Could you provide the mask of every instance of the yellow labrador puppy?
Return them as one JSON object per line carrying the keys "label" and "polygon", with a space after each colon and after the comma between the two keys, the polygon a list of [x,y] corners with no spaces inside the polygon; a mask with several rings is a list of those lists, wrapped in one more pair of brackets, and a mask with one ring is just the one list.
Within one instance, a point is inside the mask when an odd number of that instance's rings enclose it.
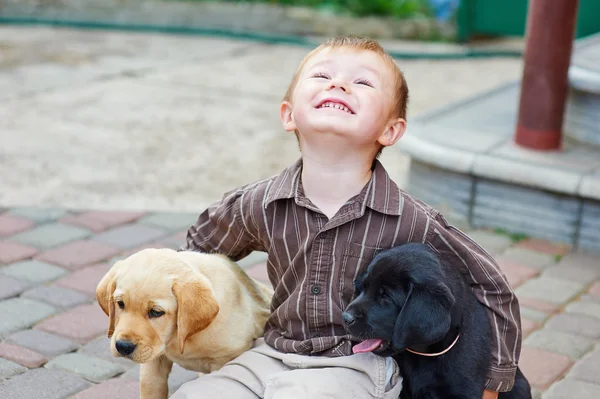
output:
{"label": "yellow labrador puppy", "polygon": [[126,357],[140,364],[140,392],[143,399],[166,399],[168,395],[168,377],[174,362],[187,369],[204,373],[209,373],[222,367],[225,363],[251,348],[254,340],[263,334],[265,324],[270,314],[270,304],[273,291],[249,277],[236,263],[221,255],[192,252],[179,252],[169,249],[144,249],[116,263],[102,279],[96,289],[98,303],[109,317],[108,336],[111,340],[112,355]]}

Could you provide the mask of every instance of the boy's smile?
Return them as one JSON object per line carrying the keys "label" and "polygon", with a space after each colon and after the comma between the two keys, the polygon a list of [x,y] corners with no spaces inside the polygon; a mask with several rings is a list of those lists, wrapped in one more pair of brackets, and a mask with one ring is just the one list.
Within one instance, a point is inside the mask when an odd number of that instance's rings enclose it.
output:
{"label": "boy's smile", "polygon": [[343,101],[339,99],[333,98],[327,98],[323,101],[315,108],[320,109],[327,109],[338,110],[343,111],[350,114],[354,114],[354,111]]}

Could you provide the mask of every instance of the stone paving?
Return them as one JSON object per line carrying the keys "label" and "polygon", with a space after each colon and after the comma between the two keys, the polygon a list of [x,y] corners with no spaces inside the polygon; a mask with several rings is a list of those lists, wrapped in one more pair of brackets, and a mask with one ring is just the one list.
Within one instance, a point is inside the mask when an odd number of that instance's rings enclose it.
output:
{"label": "stone paving", "polygon": [[[112,357],[106,336],[107,318],[95,301],[95,286],[114,261],[145,247],[178,247],[184,242],[185,230],[196,218],[196,214],[140,212],[109,212],[30,208],[0,209],[0,315],[0,399],[38,398],[43,399],[75,398],[80,399],[117,397],[122,398],[137,398],[139,394],[138,379],[139,367],[130,361]],[[514,240],[504,234],[477,229],[469,234],[497,258],[520,299],[524,335],[520,365],[533,386],[537,399],[596,398],[600,388],[600,255],[573,250],[567,246],[533,239]],[[263,253],[253,253],[240,262],[250,275],[266,282],[265,257]],[[175,366],[169,381],[171,392],[197,374]]]}

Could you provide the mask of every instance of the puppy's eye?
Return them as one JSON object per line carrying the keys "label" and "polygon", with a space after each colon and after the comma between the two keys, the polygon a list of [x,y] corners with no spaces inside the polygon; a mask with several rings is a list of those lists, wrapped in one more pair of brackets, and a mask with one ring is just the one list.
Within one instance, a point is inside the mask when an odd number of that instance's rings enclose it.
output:
{"label": "puppy's eye", "polygon": [[153,318],[157,318],[160,317],[166,313],[163,311],[158,310],[154,309],[151,309],[148,313],[149,317]]}
{"label": "puppy's eye", "polygon": [[118,300],[117,303],[117,304],[120,309],[124,309],[125,305],[123,301],[122,300]]}

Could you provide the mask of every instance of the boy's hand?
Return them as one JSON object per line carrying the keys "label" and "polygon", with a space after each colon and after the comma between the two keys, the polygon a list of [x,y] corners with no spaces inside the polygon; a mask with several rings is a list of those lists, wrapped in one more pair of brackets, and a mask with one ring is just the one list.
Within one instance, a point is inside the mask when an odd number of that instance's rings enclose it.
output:
{"label": "boy's hand", "polygon": [[489,390],[484,390],[483,396],[482,399],[498,399],[498,392],[493,391]]}

